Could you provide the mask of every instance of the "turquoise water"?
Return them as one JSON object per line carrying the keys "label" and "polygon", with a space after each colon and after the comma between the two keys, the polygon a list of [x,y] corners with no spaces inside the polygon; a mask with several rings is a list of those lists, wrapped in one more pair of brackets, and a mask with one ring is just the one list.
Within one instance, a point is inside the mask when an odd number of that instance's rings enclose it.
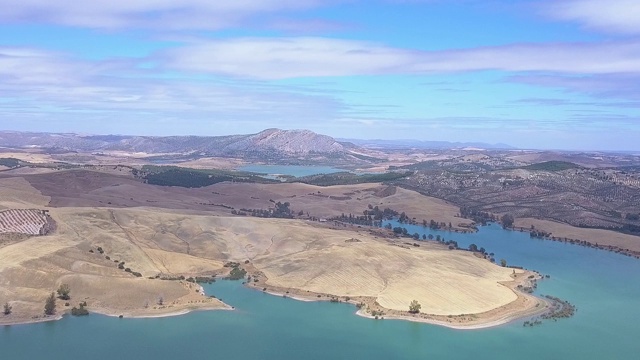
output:
{"label": "turquoise water", "polygon": [[[524,329],[521,321],[495,328],[472,331],[455,330],[424,324],[390,320],[377,321],[354,316],[354,306],[323,302],[309,303],[273,296],[247,289],[237,282],[221,281],[205,286],[207,293],[214,294],[235,307],[236,311],[197,312],[178,317],[155,319],[120,319],[94,315],[84,318],[67,317],[58,322],[13,326],[0,328],[0,359],[74,359],[79,358],[102,359],[178,359],[189,358],[220,359],[468,359],[637,359],[640,353],[640,261],[612,253],[554,242],[531,239],[526,233],[504,231],[496,225],[481,228],[478,234],[459,234],[444,232],[431,232],[459,242],[460,246],[467,246],[472,242],[496,254],[496,259],[504,258],[510,263],[538,270],[552,278],[539,283],[539,293],[554,295],[570,301],[579,308],[575,317]],[[411,232],[423,233],[424,228],[407,226]]]}
{"label": "turquoise water", "polygon": [[285,165],[247,165],[239,168],[236,170],[251,172],[266,174],[270,174],[287,175],[296,177],[300,177],[321,174],[327,174],[339,172],[350,171],[326,166],[307,166]]}

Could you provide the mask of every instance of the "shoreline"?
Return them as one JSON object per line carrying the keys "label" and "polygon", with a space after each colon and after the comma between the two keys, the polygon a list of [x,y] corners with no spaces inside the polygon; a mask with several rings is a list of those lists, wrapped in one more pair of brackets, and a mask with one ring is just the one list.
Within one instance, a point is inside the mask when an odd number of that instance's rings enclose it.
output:
{"label": "shoreline", "polygon": [[[477,314],[466,314],[473,316],[481,316],[485,314],[497,311],[504,311],[504,307],[512,306],[517,302],[526,302],[530,299],[534,299],[536,305],[530,305],[522,310],[504,314],[496,313],[493,317],[489,316],[485,321],[473,321],[457,323],[430,317],[440,317],[447,318],[447,315],[433,315],[422,313],[427,317],[398,314],[387,314],[377,317],[368,313],[365,309],[361,308],[357,309],[355,315],[370,319],[383,320],[398,320],[416,322],[445,327],[457,330],[476,330],[490,328],[505,325],[517,321],[535,317],[543,314],[548,311],[549,302],[544,299],[528,293],[523,292],[517,289],[517,286],[524,283],[529,280],[527,277],[515,278],[507,284],[502,283],[517,295],[517,299],[510,303],[501,307],[490,310],[488,312]],[[333,298],[338,299],[342,297],[328,294],[323,294],[318,299],[317,294],[304,295],[281,292],[273,289],[267,290],[262,290],[245,282],[244,286],[250,289],[274,296],[286,298],[290,298],[297,301],[312,302],[331,302]],[[339,303],[345,303],[357,306],[359,302],[356,299],[365,297],[354,297],[355,299],[345,301],[340,300]],[[387,311],[396,312],[396,310],[384,309]],[[535,281],[542,279],[539,276]]]}
{"label": "shoreline", "polygon": [[[131,313],[115,311],[103,308],[91,309],[89,315],[94,314],[107,317],[118,318],[120,317],[128,319],[150,319],[171,317],[185,315],[193,312],[206,311],[215,311],[219,310],[226,311],[232,311],[236,309],[234,307],[222,302],[223,306],[211,306],[195,307],[179,309],[161,313]],[[68,316],[72,316],[70,308],[53,316],[44,316],[36,318],[26,319],[18,319],[5,323],[0,323],[0,327],[4,326],[21,325],[28,325],[61,320]]]}
{"label": "shoreline", "polygon": [[[640,251],[621,247],[620,245],[606,244],[601,244],[587,240],[576,239],[567,237],[550,236],[553,233],[539,229],[532,229],[518,226],[514,226],[506,229],[515,232],[525,232],[529,233],[531,238],[545,241],[549,241],[573,245],[589,248],[597,250],[601,250],[629,257],[637,259],[640,259]],[[598,229],[594,228],[593,230],[614,231],[612,230]],[[561,226],[566,224],[558,222]],[[550,235],[548,236],[543,236],[547,233]],[[555,222],[550,220],[543,220],[548,221]],[[590,228],[584,228],[588,230]]]}
{"label": "shoreline", "polygon": [[[422,323],[444,327],[457,330],[474,330],[485,329],[505,325],[519,320],[541,315],[546,311],[547,307],[542,307],[529,309],[521,314],[507,315],[493,319],[489,319],[485,322],[472,322],[468,324],[461,323],[457,324],[446,321],[436,319],[406,315],[390,314],[392,315],[384,315],[379,318],[367,313],[364,309],[358,309],[354,314],[358,316],[374,320],[396,320]],[[99,308],[90,312],[91,313],[114,318],[141,319],[151,319],[162,318],[186,315],[193,312],[222,310],[225,311],[232,311],[236,308],[221,301],[223,306],[214,306],[194,307],[181,309],[160,313],[131,313],[115,311],[113,309]],[[311,302],[330,302],[332,298],[315,298],[276,292],[278,291],[263,291],[254,287],[247,286],[246,283],[242,285],[249,289],[273,296],[285,298],[290,298],[296,301]],[[35,319],[16,320],[16,321],[0,324],[0,326],[25,325],[61,320],[67,316],[71,316],[70,310],[67,310],[54,316],[46,317],[39,317]],[[357,301],[340,301],[340,303],[349,304],[357,306]],[[543,299],[533,296],[531,296],[540,302],[548,303]],[[518,297],[524,296],[525,294],[517,293]]]}
{"label": "shoreline", "polygon": [[[359,316],[375,320],[397,320],[415,322],[445,327],[456,330],[478,330],[491,328],[509,324],[517,321],[535,317],[544,314],[547,310],[546,306],[531,311],[527,311],[521,314],[508,315],[484,322],[464,324],[455,324],[450,322],[434,319],[405,315],[387,315],[377,318],[362,309],[358,309],[355,314]],[[541,301],[547,303],[544,299],[539,298],[535,298]]]}
{"label": "shoreline", "polygon": [[[541,307],[534,310],[525,312],[521,314],[509,315],[495,319],[492,319],[485,322],[464,324],[465,323],[457,324],[441,320],[405,315],[384,315],[377,318],[362,309],[356,309],[355,315],[373,320],[396,320],[414,322],[440,326],[457,330],[478,330],[501,326],[529,318],[541,315],[547,311],[547,307]],[[262,291],[263,293],[278,297],[289,298],[297,301],[310,302],[329,302],[331,300],[306,298],[296,296],[292,296],[271,291]],[[356,306],[357,303],[349,301],[340,303]],[[546,303],[543,299],[535,297],[536,299]],[[257,291],[258,289],[253,289]],[[424,314],[428,316],[429,314]]]}
{"label": "shoreline", "polygon": [[[57,321],[63,319],[64,316],[68,314],[66,310],[64,314],[57,314],[54,316],[45,316],[36,318],[32,318],[28,320],[20,320],[12,321],[5,323],[0,323],[0,327],[6,326],[29,325],[48,322]],[[70,309],[68,312],[70,316]]]}
{"label": "shoreline", "polygon": [[112,317],[118,317],[123,316],[123,318],[132,319],[147,319],[162,318],[180,316],[188,314],[193,312],[222,310],[225,311],[231,311],[235,310],[235,308],[227,304],[222,303],[225,305],[221,307],[206,307],[186,308],[164,313],[152,314],[142,314],[123,313],[119,314],[103,312],[99,311],[94,311],[93,313],[105,316]]}
{"label": "shoreline", "polygon": [[477,330],[495,327],[511,323],[521,318],[517,317],[497,320],[481,324],[457,325],[442,321],[431,319],[408,316],[393,315],[389,316],[385,316],[377,319],[373,316],[360,309],[355,314],[362,317],[374,320],[395,320],[415,322],[439,326],[457,330]]}

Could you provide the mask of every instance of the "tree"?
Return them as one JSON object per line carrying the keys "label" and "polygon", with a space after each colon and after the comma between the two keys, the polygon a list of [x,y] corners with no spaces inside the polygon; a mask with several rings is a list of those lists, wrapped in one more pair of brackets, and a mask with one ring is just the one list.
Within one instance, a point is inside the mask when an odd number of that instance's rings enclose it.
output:
{"label": "tree", "polygon": [[507,265],[507,261],[505,259],[501,259],[500,262],[500,263],[502,267],[506,267]]}
{"label": "tree", "polygon": [[4,312],[3,310],[4,315],[8,315],[11,314],[12,310],[12,306],[9,305],[8,302],[4,304]]}
{"label": "tree", "polygon": [[52,292],[48,298],[46,300],[44,310],[45,315],[54,315],[56,311],[56,298],[54,293]]}
{"label": "tree", "polygon": [[74,306],[71,310],[71,314],[74,316],[85,316],[90,314],[86,308],[86,302],[84,302],[79,304],[79,308],[78,308]]}
{"label": "tree", "polygon": [[57,291],[58,297],[62,300],[69,300],[70,298],[70,286],[67,284],[61,284]]}
{"label": "tree", "polygon": [[477,252],[478,250],[478,249],[477,245],[472,243],[472,244],[469,245],[468,249],[473,252]]}
{"label": "tree", "polygon": [[507,228],[511,228],[513,226],[514,222],[514,218],[513,216],[509,214],[506,214],[501,217],[501,220],[503,227]]}
{"label": "tree", "polygon": [[228,279],[233,280],[238,280],[243,279],[245,278],[247,273],[246,270],[236,266],[237,267],[233,267],[233,268],[230,272]]}
{"label": "tree", "polygon": [[417,300],[413,300],[410,304],[409,308],[409,312],[413,314],[416,314],[420,312],[421,306],[418,302]]}

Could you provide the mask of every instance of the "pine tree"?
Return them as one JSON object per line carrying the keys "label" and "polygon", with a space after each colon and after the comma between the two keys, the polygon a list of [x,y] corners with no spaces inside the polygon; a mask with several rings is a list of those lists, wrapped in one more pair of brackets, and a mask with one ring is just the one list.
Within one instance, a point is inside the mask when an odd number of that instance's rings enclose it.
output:
{"label": "pine tree", "polygon": [[9,305],[8,302],[4,304],[4,312],[3,310],[4,315],[8,315],[11,314],[12,310],[12,306]]}
{"label": "pine tree", "polygon": [[45,315],[54,315],[56,311],[56,298],[54,293],[52,292],[48,298],[46,299],[44,311]]}

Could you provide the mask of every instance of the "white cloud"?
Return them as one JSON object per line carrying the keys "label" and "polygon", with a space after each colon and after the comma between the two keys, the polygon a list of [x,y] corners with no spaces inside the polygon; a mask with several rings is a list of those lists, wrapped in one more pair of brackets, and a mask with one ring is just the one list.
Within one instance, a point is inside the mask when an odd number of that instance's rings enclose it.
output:
{"label": "white cloud", "polygon": [[67,84],[77,74],[83,72],[70,60],[64,58],[64,55],[42,50],[27,48],[0,48],[0,81],[6,83],[36,84],[49,83]]}
{"label": "white cloud", "polygon": [[411,65],[417,57],[409,51],[391,48],[363,42],[323,38],[301,37],[299,38],[248,38],[203,42],[169,50],[162,54],[166,66],[176,69],[264,79],[356,75],[400,72],[400,67]]}
{"label": "white cloud", "polygon": [[[0,48],[0,118],[16,119],[22,114],[34,113],[51,115],[50,119],[60,120],[73,113],[81,112],[126,119],[134,119],[140,116],[172,116],[176,118],[229,120],[256,119],[272,120],[276,118],[282,121],[295,122],[304,117],[313,120],[335,117],[345,105],[327,94],[305,94],[293,89],[263,84],[237,82],[233,84],[176,79],[171,80],[163,79],[158,74],[135,68],[135,63],[92,62],[69,58],[65,54],[25,48]],[[93,115],[86,115],[87,122],[91,120]]]}
{"label": "white cloud", "polygon": [[502,46],[428,52],[396,48],[358,41],[308,37],[292,38],[246,38],[215,41],[202,41],[169,50],[159,55],[160,61],[167,67],[180,70],[264,79],[276,79],[302,77],[455,72],[494,70],[513,72],[553,72],[579,74],[598,74],[640,72],[640,41],[597,43],[519,44]]}
{"label": "white cloud", "polygon": [[583,24],[588,27],[607,32],[630,34],[640,34],[640,1],[636,0],[566,0],[564,1],[549,1],[546,12],[552,16],[563,20],[576,21]]}
{"label": "white cloud", "polygon": [[414,69],[420,71],[463,71],[486,70],[499,70],[513,72],[534,71],[572,73],[579,74],[633,72],[640,72],[640,42],[609,42],[607,43],[566,43],[544,44],[519,44],[491,47],[483,47],[465,50],[456,50],[437,52],[424,54],[417,63]]}

